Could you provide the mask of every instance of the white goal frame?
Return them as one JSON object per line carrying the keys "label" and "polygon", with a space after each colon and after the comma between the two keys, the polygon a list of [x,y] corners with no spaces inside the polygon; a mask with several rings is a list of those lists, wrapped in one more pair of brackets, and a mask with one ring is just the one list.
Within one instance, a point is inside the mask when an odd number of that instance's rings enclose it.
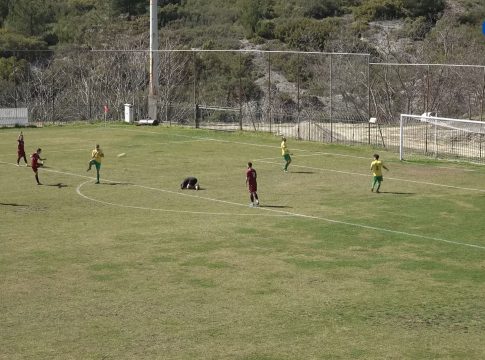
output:
{"label": "white goal frame", "polygon": [[[430,125],[431,139],[430,143],[426,145],[427,154],[433,154],[436,159],[442,154],[448,154],[454,157],[472,160],[476,158],[482,158],[482,138],[485,134],[485,121],[466,120],[433,116],[433,113],[425,113],[421,115],[403,114],[400,115],[399,145],[399,159],[404,161],[405,153],[406,130],[406,119],[413,119],[414,124]],[[474,137],[473,136],[480,138],[479,145],[479,150],[472,149],[472,145],[473,141],[465,139],[460,142],[460,138]],[[450,133],[450,141],[448,145],[442,133]],[[485,162],[485,143],[484,141],[483,154],[483,162]],[[445,147],[451,146],[451,151]],[[460,146],[455,145],[459,142]],[[420,133],[418,128],[416,132]],[[470,147],[467,147],[467,142]]]}

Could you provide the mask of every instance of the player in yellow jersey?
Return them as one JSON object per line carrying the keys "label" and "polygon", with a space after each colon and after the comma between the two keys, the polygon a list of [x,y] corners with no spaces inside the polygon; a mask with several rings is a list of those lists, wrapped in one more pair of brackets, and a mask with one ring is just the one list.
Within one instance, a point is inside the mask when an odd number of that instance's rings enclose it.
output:
{"label": "player in yellow jersey", "polygon": [[379,154],[374,154],[373,157],[374,157],[374,161],[372,161],[370,168],[373,174],[373,181],[371,189],[372,193],[377,183],[376,193],[379,193],[380,187],[383,180],[382,172],[382,168],[383,168],[387,171],[389,170],[383,163],[379,158]]}
{"label": "player in yellow jersey", "polygon": [[93,164],[96,168],[97,172],[97,179],[96,184],[100,184],[100,179],[99,170],[100,172],[102,158],[104,157],[104,154],[99,145],[98,143],[95,148],[94,150],[93,148],[91,155],[91,159],[89,162],[87,171],[90,171]]}
{"label": "player in yellow jersey", "polygon": [[288,171],[288,167],[292,161],[289,150],[286,144],[286,138],[284,137],[282,137],[282,141],[280,146],[283,158],[284,158],[285,162],[286,162],[283,170],[286,172]]}

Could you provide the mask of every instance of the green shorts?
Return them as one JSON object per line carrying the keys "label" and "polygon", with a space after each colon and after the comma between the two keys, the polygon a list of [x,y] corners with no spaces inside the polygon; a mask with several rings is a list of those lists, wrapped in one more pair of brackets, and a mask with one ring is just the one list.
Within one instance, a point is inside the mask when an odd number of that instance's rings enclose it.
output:
{"label": "green shorts", "polygon": [[381,182],[383,181],[383,176],[375,176],[374,175],[373,180],[375,183],[376,181],[380,183]]}
{"label": "green shorts", "polygon": [[291,158],[289,154],[284,154],[286,155],[283,155],[284,160],[286,161],[290,161],[291,159]]}
{"label": "green shorts", "polygon": [[97,170],[100,170],[101,166],[101,163],[96,161],[97,160],[92,159],[90,162],[90,164],[95,166]]}

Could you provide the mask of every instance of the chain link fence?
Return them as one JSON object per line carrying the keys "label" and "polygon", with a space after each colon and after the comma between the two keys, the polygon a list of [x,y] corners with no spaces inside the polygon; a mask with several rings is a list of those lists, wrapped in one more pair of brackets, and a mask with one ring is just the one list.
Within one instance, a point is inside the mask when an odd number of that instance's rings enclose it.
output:
{"label": "chain link fence", "polygon": [[[246,50],[160,50],[158,118],[164,124],[179,124],[204,128],[232,130],[265,131],[305,140],[344,144],[366,144],[391,148],[397,147],[396,132],[400,113],[417,114],[433,112],[441,116],[463,119],[484,120],[485,84],[485,66],[476,66],[437,64],[396,64],[371,62],[371,55],[365,54]],[[123,119],[124,103],[132,104],[136,120],[147,118],[149,78],[148,73],[149,51],[113,51],[9,52],[11,56],[24,60],[24,66],[17,66],[9,78],[0,81],[0,108],[28,108],[30,122],[117,121]],[[369,122],[369,118],[376,118],[376,122]]]}

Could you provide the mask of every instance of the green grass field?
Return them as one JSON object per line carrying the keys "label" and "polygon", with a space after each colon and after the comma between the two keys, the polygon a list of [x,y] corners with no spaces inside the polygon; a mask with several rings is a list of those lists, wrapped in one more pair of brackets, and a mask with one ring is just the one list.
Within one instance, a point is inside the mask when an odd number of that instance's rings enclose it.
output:
{"label": "green grass field", "polygon": [[[388,168],[381,194],[370,193],[372,149],[287,141],[294,158],[288,174],[283,172],[278,137],[267,134],[213,132],[184,128],[111,126],[92,125],[23,129],[28,154],[42,146],[47,167],[40,170],[41,187],[36,185],[31,167],[15,167],[17,129],[0,129],[0,240],[0,359],[244,359],[249,360],[304,359],[485,359],[485,221],[485,167],[457,163],[399,162],[396,154],[379,151]],[[257,172],[261,208],[250,208],[245,179],[246,162],[251,159]],[[97,142],[105,152],[100,185],[94,184],[95,171],[85,172],[91,151]],[[197,175],[203,189],[198,192],[178,189],[182,178]]]}

